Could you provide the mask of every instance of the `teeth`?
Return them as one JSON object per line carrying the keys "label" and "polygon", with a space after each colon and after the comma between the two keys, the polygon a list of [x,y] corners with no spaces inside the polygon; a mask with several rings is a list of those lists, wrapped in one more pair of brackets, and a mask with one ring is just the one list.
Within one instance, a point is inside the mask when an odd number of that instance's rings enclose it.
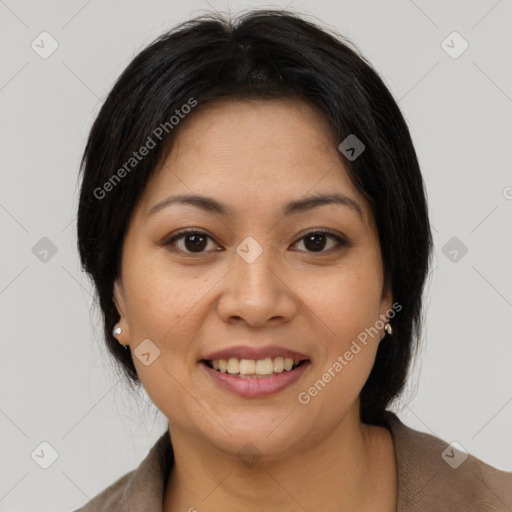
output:
{"label": "teeth", "polygon": [[238,374],[239,372],[240,361],[238,359],[234,358],[230,358],[227,363],[227,372],[230,374]]}
{"label": "teeth", "polygon": [[281,373],[284,369],[285,368],[284,363],[284,358],[280,357],[278,357],[274,359],[273,364],[274,368],[274,372],[279,373]]}
{"label": "teeth", "polygon": [[257,366],[256,362],[253,360],[242,359],[241,361],[240,359],[239,369],[239,373],[245,375],[254,374]]}
{"label": "teeth", "polygon": [[256,367],[254,372],[252,372],[258,375],[269,375],[273,373],[273,362],[271,358],[267,358],[265,359],[256,361]]}
{"label": "teeth", "polygon": [[261,360],[240,359],[235,358],[215,360],[211,361],[213,368],[221,372],[241,377],[252,376],[267,376],[280,373],[284,371],[290,371],[296,367],[300,361],[289,358],[277,357],[273,359],[269,357]]}

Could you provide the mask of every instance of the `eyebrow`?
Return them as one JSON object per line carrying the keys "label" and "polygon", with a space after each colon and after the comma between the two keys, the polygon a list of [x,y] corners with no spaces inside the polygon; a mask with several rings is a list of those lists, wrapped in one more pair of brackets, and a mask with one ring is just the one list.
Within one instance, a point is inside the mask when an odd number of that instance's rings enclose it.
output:
{"label": "eyebrow", "polygon": [[[332,204],[345,206],[357,213],[361,220],[364,220],[363,211],[359,204],[353,199],[346,195],[339,193],[326,193],[309,196],[303,199],[291,201],[285,204],[282,209],[282,214],[286,216],[307,212],[314,208]],[[233,212],[230,207],[210,197],[197,195],[178,195],[168,197],[154,205],[148,213],[147,217],[149,217],[165,208],[175,204],[180,204],[191,205],[210,213],[219,214],[223,216],[234,216]]]}

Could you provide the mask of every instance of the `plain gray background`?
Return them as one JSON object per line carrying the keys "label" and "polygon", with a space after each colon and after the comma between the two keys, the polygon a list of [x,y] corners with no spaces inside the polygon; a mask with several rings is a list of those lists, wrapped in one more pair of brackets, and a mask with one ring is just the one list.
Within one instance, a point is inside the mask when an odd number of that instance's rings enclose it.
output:
{"label": "plain gray background", "polygon": [[[512,470],[512,228],[512,174],[509,154],[512,131],[512,73],[510,67],[512,8],[511,1],[347,1],[319,0],[270,3],[203,0],[185,2],[157,1],[58,1],[0,0],[0,173],[1,262],[0,267],[0,511],[68,511],[77,508],[122,475],[136,467],[166,426],[166,420],[144,396],[134,397],[124,388],[102,345],[99,315],[92,305],[92,287],[78,267],[75,224],[78,166],[90,125],[115,80],[136,53],[165,30],[194,15],[214,10],[235,12],[252,7],[284,7],[315,16],[350,38],[378,71],[399,103],[410,127],[426,183],[435,243],[434,263],[426,295],[424,344],[405,394],[392,407],[409,426],[461,444],[468,452],[501,469]],[[53,449],[59,457],[45,470],[36,462],[34,452],[50,457]],[[42,262],[38,244],[46,236],[56,248]],[[40,54],[58,43],[56,51],[45,59]]]}

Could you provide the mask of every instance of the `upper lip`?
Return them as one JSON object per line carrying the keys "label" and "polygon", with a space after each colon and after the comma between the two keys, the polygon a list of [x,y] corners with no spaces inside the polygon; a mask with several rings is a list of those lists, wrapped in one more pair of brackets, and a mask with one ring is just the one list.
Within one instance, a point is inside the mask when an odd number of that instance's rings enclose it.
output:
{"label": "upper lip", "polygon": [[234,358],[241,359],[257,360],[264,359],[269,357],[273,359],[277,357],[289,358],[300,361],[308,359],[308,357],[301,353],[287,348],[274,345],[270,346],[256,348],[245,345],[240,345],[227,348],[213,352],[204,357],[203,360],[214,360]]}

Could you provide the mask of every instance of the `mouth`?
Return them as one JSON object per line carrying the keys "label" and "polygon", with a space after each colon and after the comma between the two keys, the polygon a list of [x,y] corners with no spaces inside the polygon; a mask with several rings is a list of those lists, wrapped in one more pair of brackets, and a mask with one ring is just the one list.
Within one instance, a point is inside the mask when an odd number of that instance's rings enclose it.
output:
{"label": "mouth", "polygon": [[203,359],[199,362],[201,367],[217,387],[244,398],[263,398],[280,392],[290,387],[300,379],[308,370],[311,364],[310,359],[295,359],[279,356],[274,358],[268,357],[261,359],[240,359],[232,357],[228,359]]}
{"label": "mouth", "polygon": [[232,357],[228,359],[205,359],[200,362],[217,372],[229,375],[236,378],[257,379],[263,379],[272,377],[280,374],[284,372],[292,372],[301,365],[307,363],[308,359],[296,359],[280,357],[259,359],[240,359]]}

